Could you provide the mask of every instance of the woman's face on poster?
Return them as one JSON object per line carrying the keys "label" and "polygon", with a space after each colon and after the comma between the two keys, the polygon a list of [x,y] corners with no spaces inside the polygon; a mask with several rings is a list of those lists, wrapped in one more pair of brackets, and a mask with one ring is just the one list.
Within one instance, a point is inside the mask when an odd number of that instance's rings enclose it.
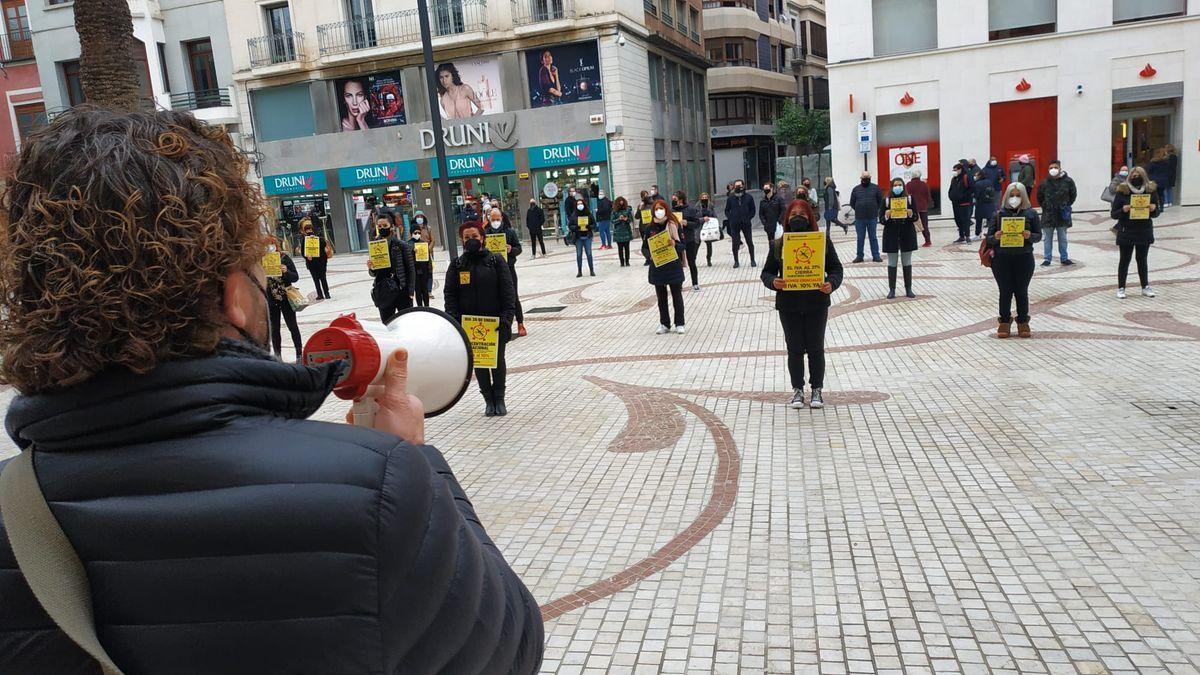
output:
{"label": "woman's face on poster", "polygon": [[546,50],[541,57],[541,61],[543,66],[548,67],[552,64],[553,58],[550,52]]}
{"label": "woman's face on poster", "polygon": [[447,70],[443,70],[438,73],[439,81],[443,89],[450,89],[453,84],[453,74]]}
{"label": "woman's face on poster", "polygon": [[368,103],[366,93],[361,82],[355,80],[351,80],[344,85],[343,94],[343,99],[350,115],[359,115],[367,110]]}

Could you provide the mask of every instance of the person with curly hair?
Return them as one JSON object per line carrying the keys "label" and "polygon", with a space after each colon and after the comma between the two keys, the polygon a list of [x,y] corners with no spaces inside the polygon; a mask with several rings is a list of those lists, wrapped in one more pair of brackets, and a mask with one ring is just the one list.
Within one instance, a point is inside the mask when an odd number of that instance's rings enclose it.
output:
{"label": "person with curly hair", "polygon": [[[311,420],[345,370],[342,361],[288,365],[271,357],[264,269],[266,207],[259,186],[247,182],[248,162],[223,130],[176,111],[120,113],[81,105],[24,138],[4,190],[5,227],[0,230],[0,377],[19,392],[7,410],[6,429],[22,453],[0,464],[0,504],[17,496],[24,508],[0,512],[0,673],[94,673],[105,658],[127,673],[538,672],[543,648],[543,626],[538,604],[503,558],[441,453],[424,443],[424,406],[406,391],[408,354],[390,354],[373,430]],[[73,579],[98,643],[85,653],[59,627],[73,625],[53,601],[44,571]],[[57,533],[66,541],[50,566],[33,554]],[[29,514],[49,508],[49,524],[31,527]]]}

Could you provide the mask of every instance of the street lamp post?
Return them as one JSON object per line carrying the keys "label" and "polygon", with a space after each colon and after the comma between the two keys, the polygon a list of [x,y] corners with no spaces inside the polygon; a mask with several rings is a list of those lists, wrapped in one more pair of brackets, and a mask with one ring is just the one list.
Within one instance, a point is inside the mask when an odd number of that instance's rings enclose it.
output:
{"label": "street lamp post", "polygon": [[448,252],[452,258],[458,257],[458,233],[452,224],[454,219],[449,190],[449,174],[441,119],[436,88],[430,24],[428,5],[426,0],[417,0],[421,37],[425,66],[427,90],[438,172],[437,187],[438,198],[441,204],[443,231]]}

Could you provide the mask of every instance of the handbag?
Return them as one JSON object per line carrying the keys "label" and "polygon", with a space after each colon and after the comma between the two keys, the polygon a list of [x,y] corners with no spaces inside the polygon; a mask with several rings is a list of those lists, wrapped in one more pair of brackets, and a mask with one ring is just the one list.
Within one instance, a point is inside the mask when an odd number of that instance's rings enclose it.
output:
{"label": "handbag", "polygon": [[719,221],[715,218],[705,218],[704,224],[701,230],[700,235],[701,240],[705,242],[711,242],[719,240],[721,233],[721,227]]}
{"label": "handbag", "polygon": [[980,244],[979,251],[980,265],[991,269],[995,252],[989,245],[985,237],[984,239]]}
{"label": "handbag", "polygon": [[578,235],[576,231],[568,231],[564,239],[566,244],[571,246],[575,245],[578,239]]}
{"label": "handbag", "polygon": [[286,296],[289,304],[294,312],[300,312],[309,305],[307,298],[295,287],[288,287],[286,291]]}
{"label": "handbag", "polygon": [[398,297],[400,292],[399,284],[394,277],[389,275],[385,276],[377,277],[371,292],[372,303],[379,308],[388,307],[392,306]]}

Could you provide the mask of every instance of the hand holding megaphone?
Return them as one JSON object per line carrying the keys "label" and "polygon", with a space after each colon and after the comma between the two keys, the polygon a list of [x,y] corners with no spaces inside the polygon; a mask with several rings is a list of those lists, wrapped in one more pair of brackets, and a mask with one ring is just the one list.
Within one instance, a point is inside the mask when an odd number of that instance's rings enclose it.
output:
{"label": "hand holding megaphone", "polygon": [[[385,367],[381,396],[373,399],[365,398],[356,401],[346,418],[348,423],[371,428],[379,431],[393,434],[410,443],[420,445],[424,443],[424,407],[421,400],[407,391],[408,351],[401,347],[392,353]],[[368,393],[379,387],[370,387]]]}

